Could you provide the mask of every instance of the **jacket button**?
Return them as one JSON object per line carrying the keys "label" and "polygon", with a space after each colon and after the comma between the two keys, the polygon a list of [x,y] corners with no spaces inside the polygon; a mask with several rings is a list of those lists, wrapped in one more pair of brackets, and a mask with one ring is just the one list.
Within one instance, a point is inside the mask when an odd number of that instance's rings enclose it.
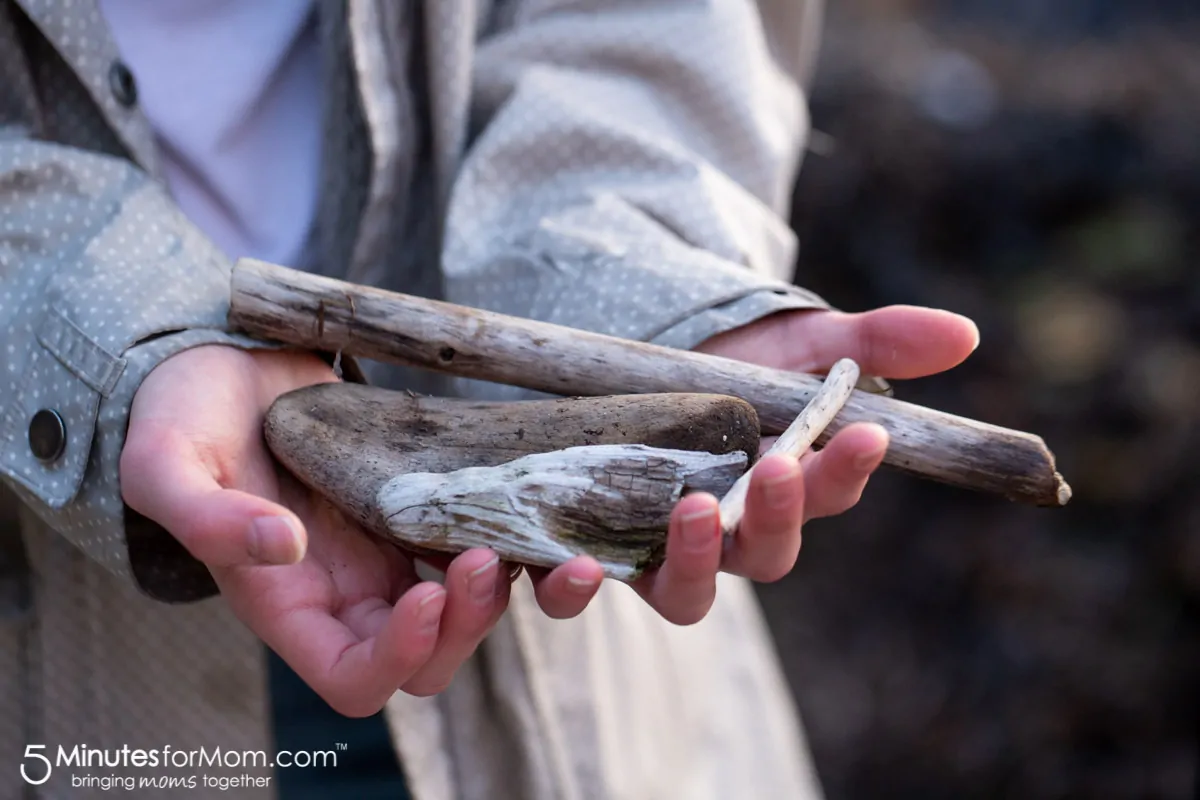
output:
{"label": "jacket button", "polygon": [[125,63],[118,60],[113,63],[109,72],[109,83],[111,92],[118,103],[124,107],[129,108],[135,105],[137,101],[137,86],[133,74]]}
{"label": "jacket button", "polygon": [[29,446],[34,456],[43,463],[51,463],[60,458],[66,448],[66,429],[64,421],[58,412],[50,409],[42,409],[35,413],[29,425],[28,434]]}

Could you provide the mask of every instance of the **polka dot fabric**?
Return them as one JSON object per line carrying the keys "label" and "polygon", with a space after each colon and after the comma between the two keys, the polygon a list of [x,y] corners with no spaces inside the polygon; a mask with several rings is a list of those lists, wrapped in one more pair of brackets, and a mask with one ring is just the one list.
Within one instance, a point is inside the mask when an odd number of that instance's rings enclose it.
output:
{"label": "polka dot fabric", "polygon": [[[39,86],[49,91],[50,102],[44,104],[47,126],[56,133],[55,139],[90,149],[108,136],[97,124],[98,117],[93,109],[98,109],[112,132],[132,157],[152,174],[158,174],[159,164],[152,130],[148,122],[135,108],[121,103],[112,90],[112,72],[119,59],[119,53],[111,37],[106,34],[105,24],[95,0],[24,0],[21,4],[29,21],[44,36],[24,38],[32,44],[29,66],[37,77]],[[80,92],[88,99],[88,103],[78,102]],[[75,80],[68,80],[64,65]],[[45,49],[51,42],[53,53]]]}
{"label": "polka dot fabric", "polygon": [[[789,283],[798,246],[782,220],[808,124],[799,84],[771,57],[762,17],[754,4],[740,0],[696,2],[537,1],[500,4],[497,27],[480,45],[476,55],[473,115],[483,123],[457,177],[449,205],[443,262],[448,299],[464,304],[684,349],[716,334],[780,310],[825,307],[823,300]],[[459,391],[502,400],[529,396],[517,389],[460,381]]]}
{"label": "polka dot fabric", "polygon": [[[361,20],[395,20],[376,0],[319,0],[325,98],[323,179],[311,267],[329,275],[377,276],[383,286],[681,348],[778,310],[823,306],[821,299],[788,283],[797,244],[781,220],[808,123],[798,82],[809,66],[816,0],[426,0],[413,3],[412,36],[390,36]],[[230,264],[176,210],[158,181],[154,137],[127,92],[112,91],[116,51],[92,0],[0,0],[0,411],[0,475],[28,506],[19,526],[33,565],[33,612],[0,623],[0,749],[18,753],[22,742],[79,735],[100,744],[130,740],[265,748],[260,651],[215,596],[204,569],[122,506],[117,467],[133,393],[149,370],[176,351],[206,343],[255,344],[224,332]],[[442,698],[393,697],[388,714],[413,795],[421,800],[484,800],[500,785],[532,800],[568,797],[679,796],[707,800],[734,794],[818,798],[796,719],[747,584],[723,575],[724,588],[708,621],[685,629],[669,627],[621,586],[608,586],[584,617],[568,625],[543,619],[526,584],[515,593],[510,614]],[[67,423],[66,451],[49,465],[35,459],[24,437],[33,412],[55,408]],[[407,127],[372,90],[383,52],[392,87],[419,124]],[[372,364],[372,378],[399,388],[408,377]],[[526,396],[503,388],[460,385],[462,393]],[[684,694],[671,676],[684,672],[703,689]],[[397,192],[368,192],[393,180]],[[498,712],[491,697],[513,705]]]}
{"label": "polka dot fabric", "polygon": [[[322,24],[325,52],[335,55],[326,77],[343,106],[328,105],[322,218],[338,220],[337,230],[317,224],[315,268],[329,274],[378,275],[392,288],[418,287],[456,302],[677,347],[689,347],[710,336],[782,309],[822,307],[822,300],[789,284],[796,245],[781,216],[807,125],[799,86],[771,56],[763,15],[746,0],[695,2],[504,2],[492,7],[465,2],[432,4],[408,23],[424,27],[427,83],[405,73],[412,60],[390,59],[431,123],[421,137],[396,120],[374,119],[370,132],[347,84],[370,63],[345,44],[356,6],[331,4]],[[6,274],[0,308],[13,322],[5,368],[7,394],[0,467],[51,523],[107,567],[126,572],[116,465],[128,402],[155,360],[199,343],[232,340],[222,333],[229,263],[183,220],[153,176],[158,160],[144,119],[114,98],[109,73],[118,56],[91,1],[26,1],[27,16],[9,10],[5,71],[19,80],[0,96],[15,107],[9,126],[27,125],[65,146],[29,140],[0,144],[0,178],[13,198],[0,225],[0,255]],[[411,174],[407,220],[396,218],[400,236],[387,247],[356,247],[348,208],[375,222],[388,216],[387,196],[370,196],[362,165],[370,141],[409,141],[434,168],[433,181]],[[67,453],[49,466],[38,461],[21,441],[32,413],[54,407],[67,422]],[[524,392],[461,382],[459,392],[516,398]],[[33,116],[17,113],[37,105],[21,92],[21,78],[43,99]],[[417,218],[442,229],[439,237],[410,229]],[[135,346],[147,337],[176,332],[152,347]],[[444,222],[426,212],[446,197]],[[99,387],[91,371],[120,377]],[[48,332],[64,339],[56,350],[45,347]],[[67,353],[92,353],[87,366]]]}
{"label": "polka dot fabric", "polygon": [[[0,219],[0,272],[21,280],[6,280],[0,288],[0,315],[9,323],[0,395],[10,399],[4,409],[0,469],[47,522],[104,566],[127,574],[128,560],[122,534],[123,507],[118,478],[118,463],[132,397],[146,374],[169,355],[200,344],[246,342],[223,332],[228,305],[230,263],[180,215],[160,186],[122,159],[34,141],[0,143],[0,193],[21,202],[8,202]],[[41,409],[53,409],[63,417],[68,438],[63,456],[47,464],[34,457],[26,439],[30,419]]]}

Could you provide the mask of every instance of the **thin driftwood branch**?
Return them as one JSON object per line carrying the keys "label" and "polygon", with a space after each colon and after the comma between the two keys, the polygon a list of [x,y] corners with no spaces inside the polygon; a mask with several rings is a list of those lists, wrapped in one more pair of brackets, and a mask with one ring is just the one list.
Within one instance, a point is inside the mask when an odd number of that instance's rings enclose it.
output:
{"label": "thin driftwood branch", "polygon": [[[666,348],[369,288],[251,260],[241,260],[233,272],[230,321],[234,327],[255,336],[306,348],[408,365],[561,395],[601,395],[665,392],[711,393],[742,398],[756,408],[765,434],[782,432],[819,390],[820,379],[707,355]],[[887,428],[891,440],[884,464],[908,473],[953,485],[999,494],[1017,501],[1056,507],[1067,503],[1071,491],[1056,470],[1053,456],[1039,437],[857,390],[837,418],[817,440],[820,445],[848,423],[874,421]]]}
{"label": "thin driftwood branch", "polygon": [[[781,454],[798,457],[811,448],[818,437],[833,421],[849,399],[859,378],[859,369],[856,363],[849,359],[842,359],[834,365],[817,394],[796,419],[779,437],[763,456]],[[720,502],[720,518],[723,531],[726,536],[735,534],[744,514],[746,501],[753,470],[742,475]]]}

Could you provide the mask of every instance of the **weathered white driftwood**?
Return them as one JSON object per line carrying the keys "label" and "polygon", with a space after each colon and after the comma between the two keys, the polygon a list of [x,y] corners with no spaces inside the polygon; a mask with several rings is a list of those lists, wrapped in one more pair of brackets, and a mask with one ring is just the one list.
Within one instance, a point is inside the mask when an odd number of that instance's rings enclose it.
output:
{"label": "weathered white driftwood", "polygon": [[[774,434],[786,429],[822,385],[819,379],[703,354],[681,351],[369,288],[251,260],[242,260],[233,269],[230,324],[252,335],[310,349],[375,359],[562,395],[603,395],[660,392],[702,392],[743,398],[756,408],[764,433]],[[1014,500],[1048,506],[1065,505],[1071,489],[1056,471],[1053,457],[1040,437],[940,412],[883,396],[856,391],[833,423],[818,438],[819,445],[845,425],[859,421],[875,421],[889,430],[890,444],[884,463],[898,470],[948,484],[1000,494]]]}
{"label": "weathered white driftwood", "polygon": [[517,563],[553,567],[581,554],[596,557],[608,577],[627,581],[660,562],[665,549],[669,515],[689,483],[731,483],[746,470],[747,455],[740,452],[721,455],[629,445],[601,445],[577,447],[526,456],[500,466],[468,468],[448,473],[418,473],[398,475],[379,490],[377,502],[390,534],[404,543],[451,554],[475,547],[490,547],[502,557]]}
{"label": "weathered white driftwood", "polygon": [[[781,434],[763,456],[782,454],[798,458],[811,448],[819,435],[830,425],[849,399],[859,378],[860,371],[854,360],[844,359],[836,363],[830,371],[821,388],[792,424]],[[753,470],[749,470],[741,476],[720,502],[720,520],[724,534],[728,536],[735,533],[743,517]]]}

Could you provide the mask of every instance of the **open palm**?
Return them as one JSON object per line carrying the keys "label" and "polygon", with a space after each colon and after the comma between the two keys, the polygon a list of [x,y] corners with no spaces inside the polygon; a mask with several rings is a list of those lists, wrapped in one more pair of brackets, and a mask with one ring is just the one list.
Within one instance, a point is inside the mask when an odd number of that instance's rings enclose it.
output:
{"label": "open palm", "polygon": [[398,548],[367,536],[330,505],[276,466],[261,434],[263,414],[277,396],[298,387],[337,379],[324,361],[302,354],[203,346],[167,360],[149,375],[136,396],[121,466],[123,491],[130,506],[163,525],[209,568],[234,612],[340,713],[355,716],[375,713],[398,688],[417,695],[441,691],[506,608],[509,581],[500,575],[499,559],[487,549],[463,553],[448,566],[445,587],[418,579],[412,560]]}

